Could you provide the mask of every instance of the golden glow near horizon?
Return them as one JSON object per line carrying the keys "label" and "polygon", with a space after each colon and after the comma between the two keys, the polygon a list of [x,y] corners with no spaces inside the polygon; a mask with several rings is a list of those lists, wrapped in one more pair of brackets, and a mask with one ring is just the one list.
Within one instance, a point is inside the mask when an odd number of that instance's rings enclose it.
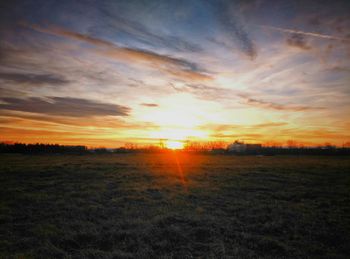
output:
{"label": "golden glow near horizon", "polygon": [[104,1],[103,7],[96,3],[62,0],[59,5],[50,2],[43,6],[32,0],[5,5],[2,18],[3,24],[0,34],[0,73],[0,141],[77,145],[117,147],[131,142],[140,146],[158,145],[160,140],[183,143],[187,141],[202,142],[215,141],[232,142],[237,139],[249,142],[281,145],[291,141],[299,145],[320,145],[328,142],[339,146],[350,145],[350,96],[349,92],[350,46],[347,38],[350,33],[349,5],[336,1],[330,6],[322,2],[312,1],[312,13],[301,4],[294,3],[292,8],[282,3],[253,1],[216,1],[205,3],[198,1],[185,1],[180,3],[169,1]]}
{"label": "golden glow near horizon", "polygon": [[180,141],[168,140],[165,144],[167,148],[175,150],[178,149],[183,149],[184,147],[184,143]]}

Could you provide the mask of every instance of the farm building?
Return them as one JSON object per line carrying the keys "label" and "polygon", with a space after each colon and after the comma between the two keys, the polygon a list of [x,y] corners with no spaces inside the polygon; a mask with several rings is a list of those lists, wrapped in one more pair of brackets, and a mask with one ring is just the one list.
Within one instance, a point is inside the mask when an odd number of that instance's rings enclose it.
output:
{"label": "farm building", "polygon": [[247,144],[243,142],[237,140],[231,144],[229,144],[227,148],[229,152],[235,152],[240,153],[256,151],[260,150],[262,147],[262,145],[260,144]]}

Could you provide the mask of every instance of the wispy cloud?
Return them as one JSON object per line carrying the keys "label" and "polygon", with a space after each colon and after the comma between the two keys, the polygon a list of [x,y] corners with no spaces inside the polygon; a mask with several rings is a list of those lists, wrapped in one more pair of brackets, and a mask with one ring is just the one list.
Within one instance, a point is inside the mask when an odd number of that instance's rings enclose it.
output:
{"label": "wispy cloud", "polygon": [[214,138],[227,139],[231,139],[250,140],[255,140],[260,138],[264,135],[263,134],[255,133],[251,133],[233,134],[226,134],[216,133],[218,134],[213,134],[210,136]]}
{"label": "wispy cloud", "polygon": [[41,114],[54,115],[77,117],[102,116],[110,115],[113,116],[126,116],[129,114],[130,108],[124,106],[113,104],[103,103],[85,99],[78,98],[62,97],[49,97],[45,98],[35,97],[31,97],[26,99],[14,98],[0,98],[0,109],[35,113]]}
{"label": "wispy cloud", "polygon": [[4,87],[0,87],[0,96],[5,97],[22,97],[26,95],[25,92],[15,89],[8,89]]}
{"label": "wispy cloud", "polygon": [[299,48],[304,50],[308,50],[312,48],[307,44],[307,43],[305,39],[304,35],[300,34],[291,34],[291,36],[286,39],[287,44],[290,46]]}
{"label": "wispy cloud", "polygon": [[61,36],[91,44],[99,48],[95,51],[104,56],[120,60],[134,62],[150,64],[164,72],[184,79],[203,80],[210,80],[213,78],[195,63],[182,59],[160,54],[147,50],[123,47],[121,47],[109,41],[89,36],[89,35],[79,33],[64,29],[56,26],[42,27],[30,24],[22,23],[22,25],[37,31],[57,36]]}
{"label": "wispy cloud", "polygon": [[225,1],[220,3],[217,2],[213,2],[213,7],[216,12],[218,19],[225,29],[226,32],[233,41],[243,53],[251,59],[255,59],[258,53],[255,45],[245,27],[238,17],[235,12],[236,10],[235,6],[232,5],[230,1]]}
{"label": "wispy cloud", "polygon": [[332,40],[336,40],[341,41],[350,42],[350,39],[347,38],[330,35],[312,32],[308,32],[300,30],[289,29],[271,26],[263,25],[261,25],[262,28],[266,28],[272,30],[279,31],[285,33],[293,34],[297,34],[314,37]]}
{"label": "wispy cloud", "polygon": [[284,122],[265,122],[267,123],[263,123],[252,125],[251,126],[251,127],[258,128],[264,128],[275,127],[279,127],[288,125],[288,123]]}
{"label": "wispy cloud", "polygon": [[169,83],[171,87],[178,92],[185,92],[190,93],[201,99],[206,100],[214,100],[214,101],[226,99],[232,99],[237,93],[237,91],[230,89],[224,89],[219,87],[215,87],[203,84],[184,84],[180,86],[176,86],[172,83]]}
{"label": "wispy cloud", "polygon": [[212,130],[216,132],[217,133],[228,132],[236,130],[242,130],[261,129],[267,129],[275,127],[281,127],[286,126],[289,124],[285,122],[263,122],[265,123],[253,124],[206,124],[200,127],[201,129],[208,130]]}
{"label": "wispy cloud", "polygon": [[210,86],[203,84],[185,84],[178,87],[171,83],[170,86],[175,90],[179,92],[187,92],[192,94],[203,100],[208,100],[219,101],[227,103],[228,101],[232,102],[234,100],[242,105],[247,105],[258,108],[263,109],[275,110],[284,111],[292,111],[296,112],[303,111],[311,111],[324,110],[326,107],[310,106],[306,105],[286,104],[282,104],[263,100],[251,97],[252,93],[244,92],[246,91],[225,88],[215,87]]}
{"label": "wispy cloud", "polygon": [[318,110],[322,110],[325,108],[323,107],[316,107],[303,105],[283,104],[275,103],[249,97],[248,97],[244,95],[240,95],[240,96],[244,101],[244,103],[251,106],[260,108],[276,110],[283,111],[293,111],[297,112],[299,111]]}
{"label": "wispy cloud", "polygon": [[141,103],[142,106],[149,107],[159,107],[159,105],[154,103]]}
{"label": "wispy cloud", "polygon": [[44,85],[48,84],[53,85],[64,85],[70,83],[70,81],[63,76],[59,75],[51,74],[42,74],[26,73],[22,73],[0,72],[0,79],[17,83],[22,83],[36,85]]}
{"label": "wispy cloud", "polygon": [[89,32],[93,33],[101,33],[101,31],[107,34],[115,35],[116,33],[127,36],[127,37],[152,47],[161,47],[177,51],[194,52],[200,52],[203,50],[200,45],[189,41],[180,37],[172,35],[165,35],[161,33],[156,33],[151,30],[146,26],[140,22],[116,15],[108,8],[110,6],[104,6],[102,5],[99,9],[102,14],[101,18],[102,22],[95,24],[89,28]]}
{"label": "wispy cloud", "polygon": [[75,129],[79,131],[84,130],[101,129],[120,130],[118,131],[127,130],[154,130],[158,129],[158,126],[152,123],[146,122],[135,122],[125,121],[122,117],[117,118],[114,116],[99,116],[89,117],[89,119],[81,119],[80,117],[56,115],[54,116],[46,114],[30,113],[23,112],[19,111],[0,110],[0,122],[3,126],[10,127],[16,126],[17,127],[23,128],[27,127],[36,128],[62,129],[62,125],[64,128]]}

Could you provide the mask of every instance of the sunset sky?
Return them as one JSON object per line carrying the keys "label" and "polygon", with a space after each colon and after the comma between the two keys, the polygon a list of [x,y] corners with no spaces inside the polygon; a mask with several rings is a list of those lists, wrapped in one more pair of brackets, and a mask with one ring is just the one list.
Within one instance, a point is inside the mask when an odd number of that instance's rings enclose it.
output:
{"label": "sunset sky", "polygon": [[158,143],[160,138],[171,140],[216,141],[232,142],[237,139],[257,143],[285,142],[291,140],[308,145],[322,144],[328,142],[341,146],[350,140],[350,1],[275,1],[271,0],[233,1],[186,0],[168,1],[121,1],[25,0],[19,1],[1,1],[0,8],[0,141],[35,143],[83,144],[89,146],[117,147],[129,143],[147,144]]}

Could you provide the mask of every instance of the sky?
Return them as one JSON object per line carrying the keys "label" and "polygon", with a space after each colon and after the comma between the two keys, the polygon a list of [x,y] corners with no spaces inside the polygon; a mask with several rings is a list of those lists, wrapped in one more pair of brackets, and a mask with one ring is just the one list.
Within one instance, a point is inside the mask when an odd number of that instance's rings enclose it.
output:
{"label": "sky", "polygon": [[85,145],[93,147],[117,147],[129,143],[144,145],[158,143],[160,138],[175,141],[223,141],[228,143],[237,140],[253,143],[274,144],[290,141],[305,145],[316,145],[330,143],[340,146],[350,142],[350,1],[266,0],[236,1],[184,0],[171,1],[75,0],[18,0],[0,2],[0,141],[31,143],[56,143],[70,145]]}

